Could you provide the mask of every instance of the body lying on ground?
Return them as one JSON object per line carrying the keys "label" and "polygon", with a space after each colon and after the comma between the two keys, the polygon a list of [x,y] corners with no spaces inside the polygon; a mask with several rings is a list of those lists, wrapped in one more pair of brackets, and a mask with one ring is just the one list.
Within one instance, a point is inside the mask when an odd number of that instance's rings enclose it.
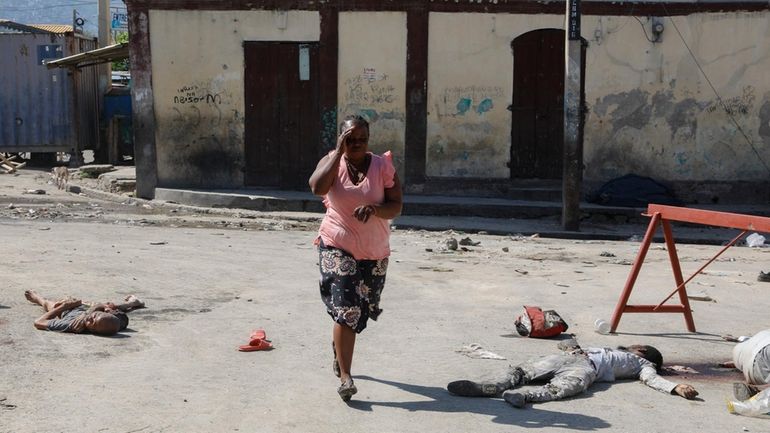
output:
{"label": "body lying on ground", "polygon": [[44,297],[32,290],[25,291],[25,296],[29,301],[42,307],[46,312],[33,323],[37,329],[51,331],[75,333],[90,333],[100,335],[113,335],[125,329],[129,323],[127,313],[133,310],[146,307],[144,303],[133,295],[126,297],[124,303],[116,304],[111,302],[103,303],[85,303],[81,300],[72,298],[66,298],[56,301]]}
{"label": "body lying on ground", "polygon": [[[735,397],[739,400],[745,400],[758,393],[770,383],[770,330],[764,330],[760,332],[736,345],[733,349],[733,361],[723,364],[724,366],[736,368],[744,374],[745,379],[745,383],[734,383],[733,386]],[[726,336],[725,339],[729,341],[740,341],[730,336]]]}
{"label": "body lying on ground", "polygon": [[[521,408],[530,403],[558,400],[584,393],[594,382],[610,382],[622,379],[638,379],[651,388],[669,394],[675,394],[687,399],[694,399],[699,393],[690,385],[673,383],[657,375],[662,365],[662,356],[658,350],[651,346],[636,345],[614,349],[604,348],[580,348],[576,343],[567,347],[564,353],[546,356],[538,359],[530,360],[516,366],[509,366],[505,375],[495,380],[485,381],[460,380],[449,383],[447,387],[449,392],[456,395],[474,397],[494,397],[501,396],[514,407]],[[544,385],[531,391],[524,392],[514,391],[515,387],[538,381],[547,381]]]}

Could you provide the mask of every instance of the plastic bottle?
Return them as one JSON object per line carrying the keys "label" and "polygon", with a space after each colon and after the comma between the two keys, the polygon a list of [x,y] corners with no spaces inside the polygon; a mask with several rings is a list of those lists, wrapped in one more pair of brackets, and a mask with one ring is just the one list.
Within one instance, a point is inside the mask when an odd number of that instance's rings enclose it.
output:
{"label": "plastic bottle", "polygon": [[749,399],[744,401],[728,401],[728,412],[746,416],[757,417],[770,418],[770,388],[768,388]]}
{"label": "plastic bottle", "polygon": [[602,319],[596,319],[595,323],[594,324],[596,332],[597,332],[604,335],[611,333],[610,332],[611,327],[609,323]]}

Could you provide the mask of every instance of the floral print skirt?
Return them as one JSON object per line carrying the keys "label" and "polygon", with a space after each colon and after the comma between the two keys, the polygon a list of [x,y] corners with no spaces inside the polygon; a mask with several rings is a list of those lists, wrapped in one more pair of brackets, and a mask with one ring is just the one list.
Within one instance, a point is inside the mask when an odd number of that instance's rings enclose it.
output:
{"label": "floral print skirt", "polygon": [[358,334],[365,329],[368,319],[376,320],[382,311],[379,307],[381,293],[384,287],[388,262],[388,258],[377,260],[356,260],[352,255],[341,249],[326,246],[321,242],[319,246],[320,288],[321,296],[329,314],[335,322],[349,326]]}

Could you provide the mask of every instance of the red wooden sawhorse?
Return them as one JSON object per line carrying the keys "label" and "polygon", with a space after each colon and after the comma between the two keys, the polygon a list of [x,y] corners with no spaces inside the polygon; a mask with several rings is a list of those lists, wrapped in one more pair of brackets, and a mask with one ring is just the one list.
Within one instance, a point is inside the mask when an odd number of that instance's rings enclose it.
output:
{"label": "red wooden sawhorse", "polygon": [[[749,231],[770,232],[770,218],[757,216],[669,206],[654,204],[650,204],[645,215],[652,217],[641,246],[612,317],[611,326],[611,332],[615,333],[623,313],[683,313],[688,331],[695,332],[695,327],[688,299],[685,285],[735,243]],[[685,280],[683,278],[670,223],[669,221],[675,221],[700,224],[712,226],[738,229],[742,231],[726,245],[712,258]],[[628,305],[628,301],[654,235],[659,225],[662,226],[665,240],[674,276],[676,287],[663,301],[656,305]],[[677,293],[680,301],[679,305],[662,305]]]}

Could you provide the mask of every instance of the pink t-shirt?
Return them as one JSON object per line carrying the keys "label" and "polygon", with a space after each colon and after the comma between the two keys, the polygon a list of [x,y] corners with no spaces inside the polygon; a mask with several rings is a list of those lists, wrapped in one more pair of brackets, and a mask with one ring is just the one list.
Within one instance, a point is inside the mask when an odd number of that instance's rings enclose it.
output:
{"label": "pink t-shirt", "polygon": [[327,209],[319,230],[319,237],[325,245],[335,247],[349,252],[357,260],[376,260],[390,256],[389,239],[390,232],[389,225],[390,221],[372,215],[366,223],[357,220],[353,215],[354,209],[360,205],[381,204],[384,200],[384,190],[394,186],[395,168],[392,161],[392,155],[389,151],[380,156],[371,153],[371,162],[365,177],[358,185],[354,185],[348,175],[345,162],[340,162],[337,176],[330,189],[324,197],[323,202]]}

